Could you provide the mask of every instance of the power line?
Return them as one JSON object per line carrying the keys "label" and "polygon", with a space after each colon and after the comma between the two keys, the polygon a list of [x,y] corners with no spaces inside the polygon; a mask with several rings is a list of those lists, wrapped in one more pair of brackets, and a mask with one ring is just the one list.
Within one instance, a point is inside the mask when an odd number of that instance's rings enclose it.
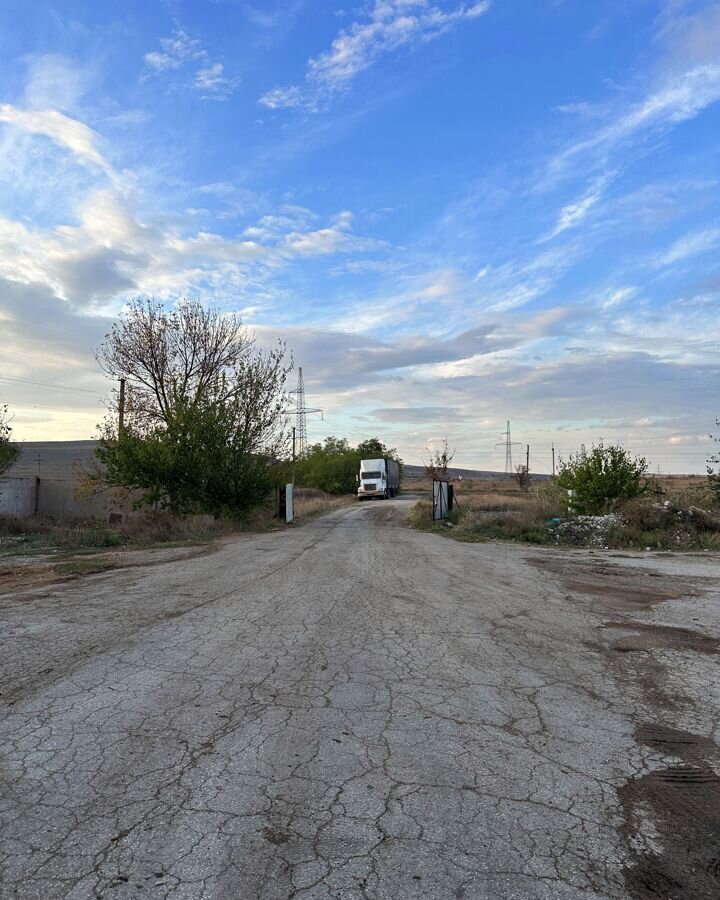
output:
{"label": "power line", "polygon": [[12,411],[16,413],[22,410],[26,411],[35,409],[56,412],[68,412],[83,416],[96,415],[97,410],[100,406],[100,400],[95,407],[90,409],[86,408],[53,406],[39,405],[41,404],[23,405],[13,404]]}
{"label": "power line", "polygon": [[[40,360],[49,365],[53,365],[53,362],[49,359],[47,354],[39,354],[24,350],[18,350],[13,348],[12,351],[0,350],[0,354],[11,358],[17,355],[29,357]],[[98,375],[104,374],[101,370],[97,368],[92,369],[87,366],[79,365],[64,360],[56,365]]]}
{"label": "power line", "polygon": [[10,382],[35,386],[40,386],[52,389],[88,393],[93,394],[97,396],[99,392],[95,390],[80,388],[59,384],[53,384],[25,379],[15,378],[4,376],[0,376],[0,381]]}

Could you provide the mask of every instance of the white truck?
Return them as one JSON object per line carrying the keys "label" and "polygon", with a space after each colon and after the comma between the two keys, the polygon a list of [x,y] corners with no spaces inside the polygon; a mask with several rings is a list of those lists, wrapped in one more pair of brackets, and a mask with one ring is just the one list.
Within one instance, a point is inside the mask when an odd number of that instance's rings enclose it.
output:
{"label": "white truck", "polygon": [[397,461],[387,458],[360,460],[360,472],[358,476],[358,501],[371,498],[378,498],[385,499],[396,496],[399,491],[399,467]]}

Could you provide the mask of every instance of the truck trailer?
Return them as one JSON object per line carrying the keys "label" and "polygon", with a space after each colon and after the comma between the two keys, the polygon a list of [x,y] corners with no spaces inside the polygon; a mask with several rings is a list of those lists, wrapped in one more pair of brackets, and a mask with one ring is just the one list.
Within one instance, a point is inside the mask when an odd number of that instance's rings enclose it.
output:
{"label": "truck trailer", "polygon": [[388,458],[361,460],[358,478],[358,500],[361,501],[365,499],[374,498],[386,499],[397,496],[399,489],[399,466],[396,460]]}

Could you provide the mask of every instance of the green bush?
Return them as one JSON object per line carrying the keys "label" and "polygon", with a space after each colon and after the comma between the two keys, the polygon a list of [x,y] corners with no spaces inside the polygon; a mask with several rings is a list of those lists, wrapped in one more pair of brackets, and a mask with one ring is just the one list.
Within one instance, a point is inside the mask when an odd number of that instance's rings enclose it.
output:
{"label": "green bush", "polygon": [[647,477],[648,464],[645,458],[636,458],[619,445],[605,446],[602,442],[588,451],[583,447],[566,461],[561,461],[557,484],[562,488],[575,491],[574,505],[578,512],[586,514],[601,514],[614,509],[618,502],[642,496],[648,492],[650,483]]}

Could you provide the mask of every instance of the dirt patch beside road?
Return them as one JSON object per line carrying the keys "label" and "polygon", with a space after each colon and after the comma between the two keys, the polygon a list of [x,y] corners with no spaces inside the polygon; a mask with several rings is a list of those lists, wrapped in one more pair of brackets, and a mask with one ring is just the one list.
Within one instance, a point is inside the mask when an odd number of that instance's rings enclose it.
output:
{"label": "dirt patch beside road", "polygon": [[[720,763],[718,747],[707,737],[657,725],[639,727],[636,736],[638,742],[660,750],[663,754],[678,758],[678,762],[629,781],[619,791],[626,817],[625,831],[635,863],[626,871],[626,882],[629,893],[638,900],[656,900],[661,897],[676,900],[715,900],[720,894],[720,778],[715,771]],[[648,811],[652,814],[653,832],[647,829]]]}
{"label": "dirt patch beside road", "polygon": [[589,596],[601,602],[604,607],[616,610],[646,610],[663,602],[695,595],[702,587],[702,580],[664,574],[644,568],[633,568],[629,566],[616,566],[599,559],[595,562],[568,556],[564,558],[556,556],[529,556],[528,561],[537,568],[557,576],[568,591]]}
{"label": "dirt patch beside road", "polygon": [[116,550],[109,552],[79,553],[54,553],[24,557],[7,557],[0,562],[0,596],[24,591],[43,586],[72,580],[85,575],[96,574],[114,569],[138,567],[188,560],[213,551],[213,543],[178,547],[163,547],[139,550]]}

